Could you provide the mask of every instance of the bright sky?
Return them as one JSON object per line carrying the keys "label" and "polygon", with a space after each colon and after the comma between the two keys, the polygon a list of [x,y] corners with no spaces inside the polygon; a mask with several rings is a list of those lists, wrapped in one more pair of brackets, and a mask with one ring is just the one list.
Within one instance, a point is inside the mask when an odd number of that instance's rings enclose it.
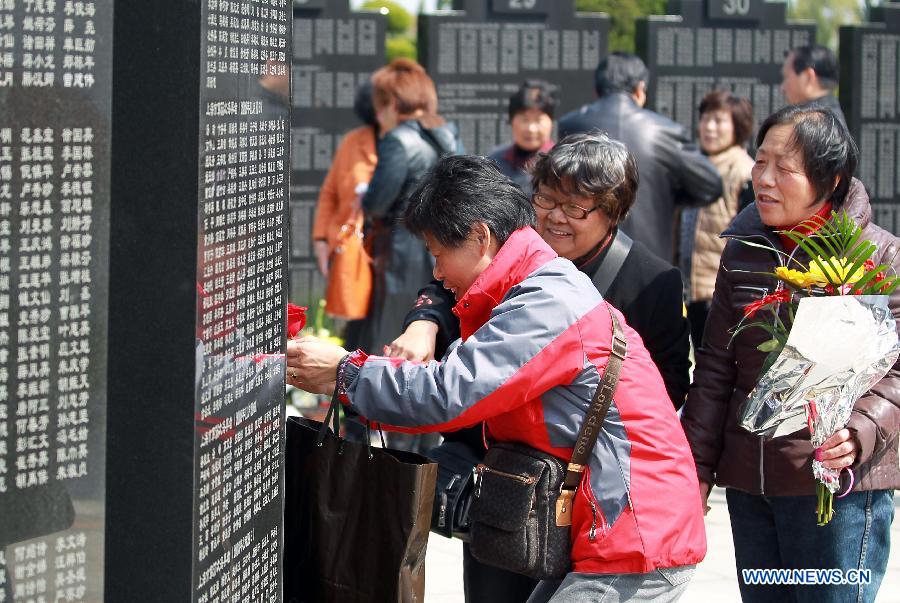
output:
{"label": "bright sky", "polygon": [[[419,0],[394,0],[403,6],[412,13],[416,12],[419,6],[420,2]],[[424,0],[425,10],[430,11],[434,9],[437,0]],[[365,0],[351,0],[351,7],[356,8],[362,4]]]}

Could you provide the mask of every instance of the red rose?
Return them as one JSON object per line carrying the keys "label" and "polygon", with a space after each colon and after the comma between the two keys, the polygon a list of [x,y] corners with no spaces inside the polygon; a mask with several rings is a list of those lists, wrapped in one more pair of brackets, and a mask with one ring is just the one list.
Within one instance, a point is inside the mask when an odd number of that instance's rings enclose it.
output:
{"label": "red rose", "polygon": [[295,338],[306,325],[306,313],[307,307],[301,307],[291,303],[288,303],[287,314],[287,324],[288,336],[291,338]]}

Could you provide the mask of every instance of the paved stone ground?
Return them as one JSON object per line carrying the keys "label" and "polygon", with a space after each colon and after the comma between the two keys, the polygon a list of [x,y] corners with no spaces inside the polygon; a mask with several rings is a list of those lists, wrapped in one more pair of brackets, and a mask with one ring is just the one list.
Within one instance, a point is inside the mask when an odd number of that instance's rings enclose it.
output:
{"label": "paved stone ground", "polygon": [[[719,603],[740,602],[734,566],[734,554],[730,528],[723,489],[715,489],[710,498],[711,510],[706,518],[709,554],[699,568],[680,603]],[[461,541],[448,539],[432,534],[429,540],[426,562],[426,592],[425,603],[464,603]],[[900,603],[900,519],[895,519],[892,530],[892,549],[887,573],[879,592],[877,603]],[[896,514],[900,516],[900,496],[895,501]]]}

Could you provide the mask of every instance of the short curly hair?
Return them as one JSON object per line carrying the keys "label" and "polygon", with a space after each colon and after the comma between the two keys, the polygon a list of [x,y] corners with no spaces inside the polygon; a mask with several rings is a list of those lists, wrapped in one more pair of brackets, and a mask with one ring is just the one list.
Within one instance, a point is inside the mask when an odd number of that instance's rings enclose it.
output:
{"label": "short curly hair", "polygon": [[616,224],[623,220],[634,203],[639,182],[638,170],[634,157],[623,143],[613,139],[604,131],[569,135],[557,143],[549,152],[540,154],[531,171],[534,191],[543,186],[565,193],[593,199],[594,205],[600,209]]}

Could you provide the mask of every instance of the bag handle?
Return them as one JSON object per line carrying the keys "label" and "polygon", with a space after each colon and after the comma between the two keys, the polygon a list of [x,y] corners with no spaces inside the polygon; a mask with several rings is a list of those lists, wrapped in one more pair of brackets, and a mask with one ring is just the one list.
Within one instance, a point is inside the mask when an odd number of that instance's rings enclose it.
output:
{"label": "bag handle", "polygon": [[339,410],[340,402],[338,392],[338,387],[336,386],[330,402],[328,410],[320,428],[316,444],[320,448],[323,444],[329,428],[329,422],[331,422],[331,428],[335,436],[339,438],[340,428]]}
{"label": "bag handle", "polygon": [[627,354],[627,342],[620,322],[607,302],[607,306],[612,323],[612,345],[607,365],[602,378],[595,392],[577,437],[571,460],[568,466],[557,503],[557,526],[571,525],[571,514],[572,502],[607,414],[612,402],[613,395],[617,387],[622,366]]}
{"label": "bag handle", "polygon": [[[339,397],[339,385],[336,384],[326,416],[319,431],[316,444],[318,447],[322,446],[329,430],[329,421],[331,429],[336,437],[339,437],[340,431],[340,410],[341,403]],[[369,460],[373,458],[371,447],[370,422],[367,419],[365,422],[366,432],[366,447]],[[378,424],[378,430],[380,437],[382,448],[387,448],[383,431],[380,424]]]}

